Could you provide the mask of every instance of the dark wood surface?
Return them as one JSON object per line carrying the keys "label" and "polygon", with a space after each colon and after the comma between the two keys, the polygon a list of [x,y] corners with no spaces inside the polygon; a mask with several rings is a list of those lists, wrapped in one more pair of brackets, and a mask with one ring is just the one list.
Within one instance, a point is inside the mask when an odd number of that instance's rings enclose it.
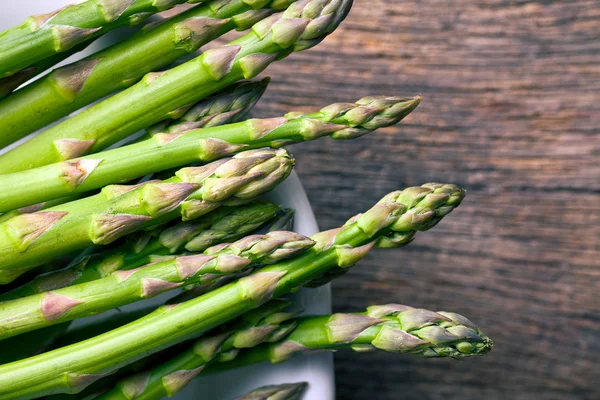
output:
{"label": "dark wood surface", "polygon": [[452,310],[468,316],[496,341],[496,349],[486,357],[464,360],[422,360],[400,355],[341,353],[336,356],[338,399],[600,399],[600,124],[600,2],[587,0],[555,1],[355,0],[353,12],[340,30],[320,46],[268,69],[274,81],[259,109],[260,115],[277,115],[290,109],[311,110],[336,101],[351,101],[370,94],[424,95],[422,105],[401,125],[353,142],[320,141],[294,147],[299,171],[322,228],[336,227],[355,213],[366,209],[390,190],[431,181],[447,181],[462,184],[470,191],[464,204],[435,230],[422,234],[406,249],[374,253],[333,285],[335,311],[359,310],[370,304],[397,302],[439,310]]}

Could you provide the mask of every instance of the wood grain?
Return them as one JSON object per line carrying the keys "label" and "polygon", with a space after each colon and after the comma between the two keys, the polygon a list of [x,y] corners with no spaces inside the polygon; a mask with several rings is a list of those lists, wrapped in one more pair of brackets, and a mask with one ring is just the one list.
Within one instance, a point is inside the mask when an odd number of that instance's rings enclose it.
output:
{"label": "wood grain", "polygon": [[396,355],[339,353],[336,360],[339,399],[570,399],[600,399],[600,388],[600,152],[600,2],[588,0],[554,1],[356,0],[353,11],[341,29],[317,48],[298,54],[268,69],[274,81],[259,109],[259,115],[277,115],[290,109],[311,110],[336,101],[352,101],[369,94],[424,95],[422,105],[402,124],[354,142],[319,141],[294,147],[298,168],[322,228],[333,228],[392,190],[429,181],[447,181],[462,184],[470,191],[464,204],[435,230],[423,234],[407,249],[375,253],[333,285],[336,311],[359,310],[370,304],[398,302],[440,310],[455,310],[476,321],[497,345],[489,356],[460,362],[452,360],[424,360]]}

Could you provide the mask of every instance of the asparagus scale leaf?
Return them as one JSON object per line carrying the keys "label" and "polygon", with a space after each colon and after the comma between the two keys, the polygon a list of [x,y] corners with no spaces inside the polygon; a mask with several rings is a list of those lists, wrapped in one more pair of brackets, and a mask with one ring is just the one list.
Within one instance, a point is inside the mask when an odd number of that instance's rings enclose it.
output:
{"label": "asparagus scale leaf", "polygon": [[[74,54],[85,49],[92,41],[88,40],[81,43],[66,51],[44,59],[14,74],[0,79],[0,99],[8,96],[9,95],[22,84],[58,64]],[[15,140],[13,139],[1,137],[0,146],[4,146]],[[3,122],[8,123],[8,116],[2,115],[0,113],[0,118]]]}
{"label": "asparagus scale leaf", "polygon": [[[232,0],[213,0],[194,7],[157,25],[150,23],[134,36],[76,62],[62,67],[12,94],[9,100],[0,102],[0,119],[2,123],[0,146],[4,146],[99,99],[137,83],[147,73],[160,70],[187,54],[192,53],[216,37],[234,29],[243,30],[273,13],[284,9],[295,0],[272,1]],[[40,67],[31,67],[6,79],[40,71]],[[3,85],[0,79],[0,92]]]}
{"label": "asparagus scale leaf", "polygon": [[459,205],[465,194],[464,190],[454,185],[432,183],[391,193],[369,211],[353,218],[343,227],[314,235],[311,239],[317,244],[301,255],[260,269],[249,275],[209,293],[175,306],[163,307],[143,318],[107,333],[85,341],[20,361],[0,366],[0,400],[19,399],[29,399],[51,394],[79,392],[92,383],[128,364],[181,342],[196,337],[264,304],[274,297],[278,297],[296,290],[335,267],[349,268],[361,259],[381,240],[388,239],[402,246],[402,237],[411,239],[418,230],[428,230]]}
{"label": "asparagus scale leaf", "polygon": [[308,49],[318,44],[329,34],[334,31],[347,14],[353,0],[302,0],[294,3],[284,12],[272,15],[254,25],[251,32],[225,46],[208,50],[200,56],[165,72],[148,74],[137,84],[97,104],[31,139],[0,157],[0,173],[14,172],[54,163],[97,152],[140,130],[160,121],[171,111],[187,106],[240,80],[254,78],[273,62],[284,58],[293,52]]}
{"label": "asparagus scale leaf", "polygon": [[416,108],[421,98],[379,97],[365,97],[355,103],[337,103],[330,105],[315,113],[306,114],[292,113],[280,118],[254,119],[222,126],[171,133],[159,133],[141,142],[96,154],[15,173],[0,175],[0,186],[4,188],[0,193],[0,210],[10,210],[75,193],[79,193],[102,187],[108,184],[130,180],[147,174],[196,162],[206,162],[244,150],[266,147],[276,148],[293,143],[314,140],[327,136],[343,140],[360,137],[377,129],[395,124]]}
{"label": "asparagus scale leaf", "polygon": [[287,177],[293,168],[294,160],[285,150],[262,149],[239,153],[233,158],[220,160],[200,167],[189,167],[179,170],[174,177],[163,181],[147,182],[137,185],[114,185],[105,187],[99,194],[34,213],[21,215],[0,224],[0,269],[20,273],[51,260],[55,257],[84,249],[92,245],[106,245],[130,233],[154,227],[177,218],[188,220],[195,219],[223,205],[242,204],[273,188]]}

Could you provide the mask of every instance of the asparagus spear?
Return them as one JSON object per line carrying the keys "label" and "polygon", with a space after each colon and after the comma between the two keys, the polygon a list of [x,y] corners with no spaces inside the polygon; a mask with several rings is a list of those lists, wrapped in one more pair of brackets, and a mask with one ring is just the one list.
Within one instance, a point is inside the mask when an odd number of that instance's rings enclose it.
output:
{"label": "asparagus spear", "polygon": [[34,330],[93,315],[138,301],[190,284],[208,284],[228,274],[237,274],[261,264],[269,264],[297,254],[315,244],[309,239],[293,232],[280,231],[262,235],[252,235],[230,244],[219,245],[209,248],[202,254],[178,256],[167,256],[156,262],[134,269],[116,271],[106,277],[88,282],[0,303],[0,340]]}
{"label": "asparagus spear", "polygon": [[49,261],[58,255],[67,254],[86,248],[91,245],[106,245],[121,237],[133,232],[154,227],[173,219],[181,217],[185,220],[195,219],[222,205],[233,205],[245,202],[271,189],[288,176],[293,166],[294,161],[285,150],[263,149],[243,152],[230,159],[224,159],[199,167],[190,167],[179,170],[174,177],[164,181],[150,182],[132,186],[114,185],[105,187],[99,194],[31,214],[20,215],[0,224],[0,269],[22,272]]}
{"label": "asparagus spear", "polygon": [[68,6],[50,13],[31,16],[22,24],[0,33],[0,77],[9,76],[40,61],[71,49],[75,46],[88,41],[120,26],[136,24],[155,13],[185,2],[185,0],[89,0],[80,4]]}
{"label": "asparagus spear", "polygon": [[58,162],[99,151],[135,132],[162,120],[168,112],[191,104],[239,80],[253,78],[265,69],[270,63],[283,58],[295,51],[311,48],[320,42],[339,25],[349,11],[352,0],[302,0],[292,4],[285,12],[273,15],[255,24],[250,33],[222,47],[209,50],[200,56],[166,72],[148,74],[137,84],[95,105],[64,122],[53,127],[0,157],[0,172],[5,173],[18,171]]}
{"label": "asparagus spear", "polygon": [[[21,286],[0,295],[0,302],[81,283],[103,277],[118,267],[135,268],[151,261],[150,253],[160,253],[165,248],[147,241],[147,235],[140,235],[137,239],[133,240],[90,259],[86,257],[81,263],[76,263],[62,270],[44,274],[34,278]],[[203,251],[210,246],[236,240],[248,234],[271,218],[268,226],[260,229],[257,233],[264,233],[283,230],[291,231],[294,211],[289,209],[281,210],[275,204],[264,201],[254,201],[246,205],[235,207],[223,207],[212,212],[189,224],[198,222],[198,228],[205,227],[203,231],[188,241],[194,241],[193,247],[194,251]],[[75,343],[65,338],[56,346],[55,341],[69,326],[71,322],[67,322],[23,334],[0,342],[0,364],[16,361],[46,351],[51,344],[55,348],[68,343]],[[211,284],[201,285],[183,292],[178,298],[191,298],[222,286],[232,280],[220,279]],[[108,331],[106,321],[100,331],[95,327],[96,334]],[[125,324],[116,322],[113,328]],[[118,255],[119,250],[123,251],[125,255]],[[139,318],[147,312],[127,321]],[[182,227],[189,223],[181,223]],[[106,264],[111,267],[106,269]],[[88,335],[86,339],[93,335]]]}
{"label": "asparagus spear", "polygon": [[244,395],[233,400],[297,400],[301,399],[305,390],[308,385],[305,381],[299,383],[295,383],[272,385],[265,386],[257,389],[245,395]]}
{"label": "asparagus spear", "polygon": [[[245,81],[235,84],[216,94],[200,101],[187,111],[179,110],[171,115],[174,119],[166,120],[156,126],[147,128],[149,134],[160,127],[171,133],[176,130],[218,126],[243,120],[249,112],[263,95],[271,79],[266,78],[260,81]],[[0,215],[0,222],[3,222],[15,216],[53,207],[83,197],[81,192],[64,197],[12,210]],[[183,116],[178,114],[184,112]],[[145,138],[151,137],[147,134]]]}
{"label": "asparagus spear", "polygon": [[[292,304],[289,300],[275,299],[243,315],[236,321],[225,326],[218,328],[208,336],[193,343],[186,344],[181,353],[175,356],[168,356],[157,365],[149,365],[137,374],[126,376],[119,380],[110,383],[105,394],[97,396],[96,400],[121,399],[158,399],[168,396],[173,396],[197,375],[210,362],[215,360],[219,357],[233,356],[240,349],[256,345],[272,337],[284,335],[297,325],[293,320],[297,313],[286,310]],[[199,351],[202,355],[196,354],[192,351],[186,351],[190,347]],[[194,364],[193,368],[187,367]],[[102,387],[96,389],[102,391]]]}
{"label": "asparagus spear", "polygon": [[79,61],[56,70],[32,84],[14,93],[9,100],[0,102],[0,119],[3,127],[0,139],[0,146],[4,146],[92,102],[137,83],[144,74],[163,68],[185,55],[193,52],[211,40],[233,29],[244,30],[278,10],[284,9],[295,0],[212,0],[188,10],[164,22],[152,29],[144,29],[136,35]]}
{"label": "asparagus spear", "polygon": [[[196,104],[179,119],[172,120],[163,122],[171,130],[181,128],[186,124],[197,124],[198,128],[205,126],[215,126],[243,119],[260,98],[268,85],[270,79],[266,78],[258,82],[245,81],[231,86],[219,93],[205,99]],[[9,211],[0,216],[0,224],[18,215],[27,214],[60,205],[84,197],[83,193],[75,193],[70,195]],[[10,282],[23,273],[23,271],[0,270],[0,282]],[[177,113],[172,113],[172,117],[178,117]]]}
{"label": "asparagus spear", "polygon": [[229,370],[262,362],[280,363],[302,354],[350,349],[360,352],[381,350],[386,352],[410,354],[421,357],[451,357],[456,359],[484,354],[490,351],[493,344],[475,325],[466,318],[456,313],[430,311],[397,304],[372,306],[362,313],[340,313],[331,315],[303,317],[292,319],[289,314],[281,313],[281,308],[268,315],[266,311],[280,303],[269,303],[248,314],[243,323],[228,329],[219,330],[203,337],[189,345],[188,349],[155,367],[123,379],[107,392],[94,400],[156,400],[173,395],[200,373]]}
{"label": "asparagus spear", "polygon": [[85,341],[20,361],[0,366],[0,400],[27,399],[50,394],[78,392],[95,381],[130,363],[197,336],[264,304],[272,297],[278,297],[296,290],[336,266],[349,267],[356,263],[383,239],[390,238],[400,247],[412,238],[417,230],[425,230],[435,225],[461,202],[465,194],[464,190],[454,185],[436,184],[432,183],[388,194],[370,210],[353,218],[343,227],[314,235],[315,246],[297,257],[262,268],[250,275],[197,298],[172,307],[163,307],[145,317],[118,329]]}
{"label": "asparagus spear", "polygon": [[[116,373],[95,383],[76,395],[57,395],[48,398],[55,399],[60,399],[67,396],[76,399],[83,399],[94,394],[102,393],[114,386],[120,379],[132,374],[151,368],[157,360],[163,360],[167,358],[163,354],[171,353],[174,349],[170,348],[160,353],[140,360],[121,369]],[[54,349],[82,341],[129,323],[149,313],[152,309],[148,309],[141,312],[132,312],[122,315],[117,319],[113,318],[109,321],[96,324],[61,335],[60,340],[53,341],[51,349]],[[236,279],[233,275],[231,280],[221,278],[212,284],[197,286],[190,290],[184,291],[167,302],[167,304],[177,304],[199,296],[224,285]],[[289,221],[293,221],[293,210],[287,209],[280,212],[269,226],[258,230],[259,234],[283,230],[293,229]],[[4,343],[24,337],[28,335],[46,331],[57,327],[57,325],[8,339],[0,343]],[[18,360],[26,357],[16,357],[18,358],[7,359],[4,363]],[[58,326],[68,325],[69,322]]]}
{"label": "asparagus spear", "polygon": [[222,371],[262,362],[280,363],[299,355],[325,351],[336,351],[342,349],[351,349],[358,352],[381,351],[410,354],[420,357],[432,358],[449,357],[457,359],[486,354],[493,346],[493,342],[480,331],[473,323],[463,316],[452,312],[437,312],[396,304],[370,306],[365,313],[341,313],[328,316],[304,317],[296,320],[297,325],[291,333],[281,340],[272,343],[267,342],[240,352],[234,359],[211,365],[209,371]]}
{"label": "asparagus spear", "polygon": [[[134,268],[150,262],[154,258],[149,254],[156,253],[161,254],[169,253],[168,249],[148,241],[146,235],[141,235],[136,239],[125,243],[117,248],[75,264],[60,271],[51,272],[39,276],[21,286],[0,295],[0,301],[5,301],[70,286],[105,277],[117,268]],[[289,210],[280,210],[277,205],[264,201],[255,201],[246,205],[235,207],[222,207],[200,218],[197,222],[202,232],[192,238],[198,238],[194,245],[194,251],[202,251],[211,246],[236,240],[248,234],[276,214],[267,230],[261,229],[261,233],[283,230],[291,230],[291,228],[281,224],[282,219],[289,220]],[[67,322],[26,333],[0,342],[0,365],[44,352],[51,345],[55,348],[74,341],[64,338],[63,333],[71,323]],[[215,283],[199,286],[183,292],[181,298],[193,295],[201,289],[204,293],[226,284],[225,278],[219,278]],[[96,334],[103,333],[126,323],[117,320],[111,329],[105,320],[100,327],[89,328]],[[128,320],[130,322],[148,313],[149,311]],[[57,336],[62,336],[60,343],[55,344]],[[95,335],[80,334],[87,339]],[[125,254],[118,254],[121,250]]]}
{"label": "asparagus spear", "polygon": [[207,162],[244,149],[267,147],[279,147],[293,142],[314,140],[328,135],[336,139],[350,139],[362,136],[376,129],[395,124],[411,112],[419,103],[420,97],[409,99],[393,97],[366,97],[355,103],[335,103],[318,112],[304,115],[293,113],[281,118],[255,119],[223,126],[169,134],[156,134],[153,138],[137,143],[101,153],[25,171],[0,176],[0,210],[8,210],[70,194],[88,191],[111,183],[129,180],[154,172],[184,165],[197,161]]}
{"label": "asparagus spear", "polygon": [[[181,293],[167,302],[170,304],[177,304],[200,296],[223,286],[233,281],[249,274],[252,270],[248,270],[239,274],[231,274],[218,279],[216,281],[203,285],[195,285],[192,287],[186,287],[186,290]],[[292,225],[294,211],[289,209],[282,211],[278,217],[276,217],[270,225],[263,227],[255,232],[258,234],[264,234],[281,230],[288,231],[292,231],[293,227]]]}
{"label": "asparagus spear", "polygon": [[116,271],[133,269],[154,261],[158,258],[183,251],[202,252],[212,246],[237,240],[247,235],[274,217],[280,209],[276,204],[264,201],[255,201],[246,205],[235,207],[222,207],[194,221],[184,222],[162,229],[156,229],[146,233],[140,233],[116,247],[84,259],[80,262],[38,276],[21,286],[0,295],[0,301],[11,300],[96,280],[106,277]]}

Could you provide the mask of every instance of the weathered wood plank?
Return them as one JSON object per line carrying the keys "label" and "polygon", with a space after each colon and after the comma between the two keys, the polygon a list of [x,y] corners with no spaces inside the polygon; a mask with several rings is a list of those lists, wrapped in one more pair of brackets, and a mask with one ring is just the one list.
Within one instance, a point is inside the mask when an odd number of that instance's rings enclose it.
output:
{"label": "weathered wood plank", "polygon": [[550,1],[355,0],[354,10],[339,32],[311,51],[295,55],[268,70],[274,81],[258,111],[259,115],[278,115],[292,108],[310,110],[335,101],[350,101],[369,94],[424,95],[423,104],[402,124],[356,142],[316,142],[295,147],[299,170],[323,229],[337,226],[352,214],[363,210],[390,190],[434,180],[456,182],[470,189],[466,202],[455,213],[432,232],[421,234],[414,244],[403,250],[376,253],[334,284],[335,309],[340,311],[357,310],[369,304],[397,301],[435,309],[456,310],[474,319],[495,341],[498,347],[488,357],[460,362],[449,360],[421,360],[390,355],[339,353],[337,359],[339,399],[480,399],[585,399],[600,398],[600,367],[600,186],[600,2],[596,0]]}

